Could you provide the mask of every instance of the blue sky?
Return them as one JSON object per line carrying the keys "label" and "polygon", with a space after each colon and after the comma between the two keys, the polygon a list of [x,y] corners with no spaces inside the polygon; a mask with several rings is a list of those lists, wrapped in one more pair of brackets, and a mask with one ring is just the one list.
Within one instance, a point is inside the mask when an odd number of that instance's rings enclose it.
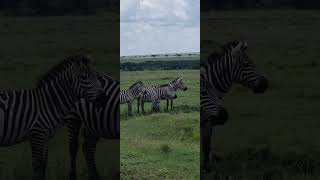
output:
{"label": "blue sky", "polygon": [[200,52],[200,46],[200,0],[121,0],[120,7],[120,46],[121,56],[151,54],[190,52]]}

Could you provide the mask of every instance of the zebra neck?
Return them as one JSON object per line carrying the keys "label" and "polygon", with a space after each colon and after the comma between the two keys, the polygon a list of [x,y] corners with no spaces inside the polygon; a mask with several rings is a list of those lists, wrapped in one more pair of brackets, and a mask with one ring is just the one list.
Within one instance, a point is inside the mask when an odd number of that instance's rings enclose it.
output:
{"label": "zebra neck", "polygon": [[138,90],[134,88],[127,90],[135,97],[137,97],[139,94]]}
{"label": "zebra neck", "polygon": [[211,71],[207,70],[207,72],[211,73],[206,76],[210,78],[209,79],[213,84],[218,91],[217,93],[220,97],[220,94],[222,97],[228,92],[232,85],[232,78],[233,72],[232,74],[233,68],[234,67],[230,67],[226,60],[222,60],[224,61],[216,61],[213,65]]}
{"label": "zebra neck", "polygon": [[175,84],[171,84],[173,89],[175,90],[173,91],[177,91],[179,88],[180,87]]}

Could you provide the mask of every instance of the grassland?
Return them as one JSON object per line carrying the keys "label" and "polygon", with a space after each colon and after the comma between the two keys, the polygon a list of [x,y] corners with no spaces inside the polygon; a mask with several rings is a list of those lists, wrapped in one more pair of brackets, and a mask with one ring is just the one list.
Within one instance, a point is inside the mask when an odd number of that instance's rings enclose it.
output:
{"label": "grassland", "polygon": [[181,56],[177,56],[173,55],[169,56],[161,55],[154,57],[149,56],[143,57],[137,57],[129,56],[123,57],[120,59],[121,63],[128,62],[138,63],[142,62],[151,61],[177,61],[194,60],[199,60],[199,58],[200,58],[198,54],[196,55],[190,55],[182,54]]}
{"label": "grassland", "polygon": [[161,70],[159,71],[141,71],[131,72],[121,71],[121,89],[126,89],[136,81],[141,81],[148,85],[153,85],[167,83],[178,77],[182,77],[186,86],[188,87],[188,91],[179,91],[177,95],[178,99],[174,101],[174,111],[165,112],[165,101],[161,102],[161,113],[151,114],[151,106],[148,102],[145,107],[147,115],[136,114],[136,104],[134,104],[133,112],[135,113],[133,117],[127,117],[127,105],[121,105],[121,139],[120,143],[121,149],[121,179],[199,179],[200,148],[199,141],[200,136],[199,129],[199,70],[169,70],[167,71]]}
{"label": "grassland", "polygon": [[[113,14],[106,13],[93,16],[38,17],[0,17],[0,37],[1,41],[0,48],[0,89],[9,89],[32,88],[37,78],[43,74],[52,66],[66,57],[76,53],[89,53],[96,60],[94,68],[119,79],[119,19]],[[27,142],[9,147],[0,147],[0,179],[8,180],[31,179],[32,174],[30,145]],[[50,141],[49,150],[48,179],[57,180],[67,179],[68,171],[68,159],[69,161],[66,128],[58,129],[56,136]],[[96,157],[99,171],[104,179],[114,178],[119,177],[119,141],[102,141],[98,145]],[[87,169],[81,151],[79,151],[78,176],[82,180],[87,179]]]}
{"label": "grassland", "polygon": [[217,50],[218,45],[231,40],[245,40],[249,43],[248,53],[257,66],[259,71],[266,75],[270,81],[270,88],[266,94],[256,96],[248,90],[236,85],[223,103],[230,113],[230,121],[224,126],[217,128],[216,137],[216,149],[224,159],[214,167],[218,175],[243,179],[258,179],[263,177],[271,179],[319,179],[320,169],[320,143],[319,139],[320,133],[319,109],[320,93],[319,77],[320,73],[319,33],[320,29],[320,13],[313,11],[268,10],[270,11],[255,11],[213,12],[201,14],[201,53],[202,59],[211,52]]}

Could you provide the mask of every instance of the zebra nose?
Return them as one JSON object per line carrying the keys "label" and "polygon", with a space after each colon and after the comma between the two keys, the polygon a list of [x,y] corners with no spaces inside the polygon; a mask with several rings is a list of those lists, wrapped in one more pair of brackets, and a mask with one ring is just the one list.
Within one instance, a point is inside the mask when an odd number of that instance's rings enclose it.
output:
{"label": "zebra nose", "polygon": [[269,85],[267,84],[269,84],[267,79],[263,76],[262,76],[258,78],[257,83],[254,89],[254,93],[263,93],[267,90]]}

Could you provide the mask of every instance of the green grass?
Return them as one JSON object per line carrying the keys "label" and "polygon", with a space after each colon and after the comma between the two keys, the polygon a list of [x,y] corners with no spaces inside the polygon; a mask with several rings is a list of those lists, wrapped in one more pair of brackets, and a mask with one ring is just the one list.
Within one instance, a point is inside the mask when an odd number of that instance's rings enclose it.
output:
{"label": "green grass", "polygon": [[[272,179],[279,179],[275,176],[283,176],[280,179],[319,179],[319,162],[320,142],[318,138],[320,134],[319,108],[320,86],[318,78],[320,74],[319,34],[320,24],[316,23],[320,18],[320,14],[314,11],[270,10],[272,11],[243,11],[213,12],[201,14],[201,35],[202,39],[201,52],[202,59],[211,52],[217,50],[218,45],[231,40],[245,40],[249,43],[248,53],[257,66],[259,71],[266,75],[270,81],[270,88],[264,95],[255,95],[243,87],[235,86],[222,104],[228,109],[230,116],[229,122],[225,125],[217,128],[216,137],[216,149],[225,160],[217,164],[216,170],[223,175],[241,176],[245,179],[251,177],[271,174]],[[259,159],[256,154],[265,154],[265,159]]]}
{"label": "green grass", "polygon": [[[92,16],[38,17],[21,17],[9,18],[1,17],[0,26],[0,90],[9,89],[32,88],[37,78],[43,74],[55,64],[66,57],[75,53],[90,53],[95,60],[94,68],[100,71],[113,76],[119,80],[119,19],[108,13]],[[31,163],[31,153],[29,144],[25,142],[13,146],[0,148],[0,179],[12,180],[21,179],[30,180],[32,174]],[[59,129],[55,137],[50,141],[49,148],[48,179],[57,180],[68,179],[69,160],[66,128]],[[96,158],[100,174],[104,178],[114,178],[119,177],[119,169],[120,165],[119,156],[119,141],[109,141],[103,140],[98,143]],[[78,179],[83,180],[88,179],[86,165],[80,148],[78,156]]]}
{"label": "green grass", "polygon": [[177,93],[178,99],[174,101],[174,111],[165,112],[165,101],[161,102],[161,113],[154,114],[150,114],[151,108],[150,103],[146,104],[145,108],[148,113],[146,115],[136,114],[136,103],[133,109],[134,117],[127,117],[127,105],[121,105],[121,179],[199,179],[200,148],[199,143],[200,134],[199,129],[199,70],[180,70],[178,71],[143,71],[131,72],[121,71],[121,89],[126,89],[136,81],[143,81],[145,85],[155,85],[169,82],[177,77],[182,77],[186,86],[188,87],[188,91],[180,91]]}

